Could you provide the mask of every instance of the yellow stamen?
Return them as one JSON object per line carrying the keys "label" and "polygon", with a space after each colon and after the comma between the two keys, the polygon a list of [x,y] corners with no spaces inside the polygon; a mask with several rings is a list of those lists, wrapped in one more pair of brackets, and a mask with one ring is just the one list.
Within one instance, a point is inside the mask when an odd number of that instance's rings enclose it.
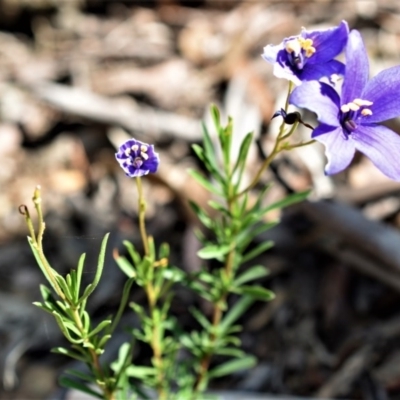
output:
{"label": "yellow stamen", "polygon": [[148,154],[147,154],[143,152],[139,153],[141,154],[141,156],[144,160],[148,160],[149,157]]}
{"label": "yellow stamen", "polygon": [[365,116],[369,116],[373,114],[371,110],[369,109],[363,109],[361,112],[362,115]]}
{"label": "yellow stamen", "polygon": [[294,39],[289,41],[288,41],[285,46],[287,52],[290,53],[295,52],[296,54],[300,53],[301,49],[301,46],[300,39]]}
{"label": "yellow stamen", "polygon": [[142,144],[140,148],[142,153],[143,151],[144,153],[147,152],[148,149],[147,146],[143,145]]}
{"label": "yellow stamen", "polygon": [[353,111],[358,111],[360,108],[360,106],[359,106],[353,102],[350,102],[348,105],[349,109]]}
{"label": "yellow stamen", "polygon": [[131,146],[132,151],[136,152],[139,148],[140,147],[136,144]]}
{"label": "yellow stamen", "polygon": [[341,111],[344,113],[346,113],[350,111],[350,109],[349,105],[345,104],[341,106]]}

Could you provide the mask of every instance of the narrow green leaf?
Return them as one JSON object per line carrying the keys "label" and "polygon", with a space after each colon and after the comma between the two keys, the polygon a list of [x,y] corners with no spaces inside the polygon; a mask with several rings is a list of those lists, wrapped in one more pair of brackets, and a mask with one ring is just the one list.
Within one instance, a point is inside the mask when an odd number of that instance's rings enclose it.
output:
{"label": "narrow green leaf", "polygon": [[253,286],[241,286],[238,290],[237,292],[247,296],[249,296],[256,300],[266,301],[270,301],[274,299],[275,298],[275,294],[271,291],[260,286],[255,285],[255,286],[251,285]]}
{"label": "narrow green leaf", "polygon": [[131,365],[132,366],[128,366],[126,370],[126,374],[130,377],[138,378],[141,379],[155,376],[157,373],[156,369],[152,367],[148,367]]}
{"label": "narrow green leaf", "polygon": [[52,353],[64,355],[74,359],[82,362],[85,363],[88,361],[84,356],[78,353],[76,353],[68,349],[62,347],[52,348],[51,351]]}
{"label": "narrow green leaf", "polygon": [[85,393],[95,397],[102,400],[104,399],[104,396],[100,393],[95,391],[84,384],[73,380],[69,378],[65,377],[61,377],[59,380],[60,385],[64,387],[74,389]]}
{"label": "narrow green leaf", "polygon": [[[38,265],[46,279],[52,287],[55,292],[57,292],[57,290],[55,286],[53,281],[48,274],[46,267],[43,265],[41,257],[40,257],[32,238],[28,237],[28,242],[30,246],[32,252]],[[49,269],[50,269],[54,276],[58,275],[54,269],[50,267],[50,266],[47,262]]]}
{"label": "narrow green leaf", "polygon": [[214,222],[213,219],[208,216],[204,209],[201,208],[198,204],[193,201],[189,200],[189,204],[191,208],[204,226],[210,229],[214,226]]}
{"label": "narrow green leaf", "polygon": [[138,253],[134,247],[134,245],[128,241],[123,241],[123,243],[127,250],[132,260],[135,267],[139,264],[140,264],[141,260],[140,254]]}
{"label": "narrow green leaf", "polygon": [[253,133],[251,132],[246,135],[241,144],[238,156],[238,158],[235,164],[233,169],[233,173],[235,173],[237,169],[239,169],[239,173],[238,182],[240,182],[241,178],[242,172],[244,169],[249,149],[252,142],[253,137]]}
{"label": "narrow green leaf", "polygon": [[73,301],[73,297],[69,285],[68,287],[66,280],[60,275],[54,276],[57,283],[68,300]]}
{"label": "narrow green leaf", "polygon": [[168,260],[170,253],[170,247],[168,243],[164,242],[160,245],[159,250],[159,259],[167,258]]}
{"label": "narrow green leaf", "polygon": [[44,285],[42,284],[40,284],[40,290],[42,297],[44,301],[48,301],[50,299],[52,302],[54,298],[52,293],[50,289]]}
{"label": "narrow green leaf", "polygon": [[84,265],[86,255],[84,252],[80,257],[78,263],[76,274],[76,293],[78,296],[78,297],[75,301],[77,302],[79,298],[81,285],[82,277],[83,273]]}
{"label": "narrow green leaf", "polygon": [[52,314],[54,316],[59,327],[62,332],[67,339],[69,341],[74,344],[79,344],[83,342],[83,339],[75,339],[70,335],[69,331],[70,329],[74,331],[76,333],[77,328],[72,325],[71,322],[64,320],[58,313],[54,311]]}
{"label": "narrow green leaf", "polygon": [[214,350],[214,354],[219,355],[228,356],[236,358],[240,358],[245,356],[245,352],[242,350],[237,348],[229,347],[220,347],[222,348],[216,347]]}
{"label": "narrow green leaf", "polygon": [[83,295],[80,299],[79,301],[80,303],[91,295],[97,286],[100,280],[102,273],[104,265],[105,254],[107,242],[109,236],[108,232],[104,237],[102,242],[100,251],[98,261],[96,272],[94,279],[92,283],[88,285]]}
{"label": "narrow green leaf", "polygon": [[267,276],[269,272],[267,268],[261,265],[257,265],[250,268],[237,277],[234,281],[234,286],[238,287],[250,281],[261,278]]}
{"label": "narrow green leaf", "polygon": [[261,210],[260,213],[263,215],[270,211],[274,209],[281,209],[288,206],[295,204],[302,201],[306,200],[309,194],[310,194],[310,190],[309,190],[289,195],[283,199],[269,205]]}
{"label": "narrow green leaf", "polygon": [[103,336],[100,340],[97,346],[100,349],[104,349],[105,346],[108,341],[111,337],[111,334],[107,334]]}
{"label": "narrow green leaf", "polygon": [[222,257],[227,254],[230,250],[231,246],[229,245],[216,245],[212,244],[204,247],[196,253],[202,259],[214,259],[212,258],[218,259]]}
{"label": "narrow green leaf", "polygon": [[228,209],[223,206],[223,205],[218,202],[211,200],[207,202],[210,206],[211,207],[216,210],[229,217],[231,217],[231,214]]}
{"label": "narrow green leaf", "polygon": [[[220,172],[220,168],[217,161],[216,156],[216,151],[215,146],[204,123],[202,123],[203,133],[203,148],[204,152],[203,153],[206,160],[206,167],[218,181],[223,182],[224,180]],[[218,130],[220,128],[217,128],[217,132]]]}
{"label": "narrow green leaf", "polygon": [[212,104],[210,108],[210,111],[214,125],[217,130],[221,127],[220,120],[220,112],[218,108],[215,104]]}
{"label": "narrow green leaf", "polygon": [[253,368],[257,362],[255,356],[247,356],[242,358],[229,361],[218,366],[211,370],[207,375],[211,378],[219,377],[232,374],[238,371]]}
{"label": "narrow green leaf", "polygon": [[134,266],[123,256],[119,256],[115,258],[114,259],[118,266],[125,275],[127,275],[129,278],[136,277],[136,272]]}
{"label": "narrow green leaf", "polygon": [[254,299],[249,296],[243,296],[238,300],[228,312],[223,319],[220,324],[219,328],[223,333],[227,331],[247,310],[253,303]]}
{"label": "narrow green leaf", "polygon": [[108,326],[111,325],[112,321],[110,320],[105,320],[101,322],[97,325],[97,327],[92,330],[87,336],[88,338],[95,335],[100,332]]}
{"label": "narrow green leaf", "polygon": [[135,280],[135,278],[130,278],[125,282],[124,286],[121,299],[117,313],[113,320],[112,324],[111,324],[109,329],[107,330],[107,334],[111,335],[114,331],[120,320],[124,311],[129,298],[131,287]]}
{"label": "narrow green leaf", "polygon": [[244,263],[250,260],[259,255],[265,251],[273,247],[274,243],[271,241],[267,241],[262,243],[261,243],[253,249],[251,250],[242,257],[242,263]]}
{"label": "narrow green leaf", "polygon": [[78,370],[72,369],[68,369],[63,372],[66,374],[67,374],[71,375],[88,382],[94,383],[96,382],[96,378],[92,375],[87,374],[82,372]]}
{"label": "narrow green leaf", "polygon": [[188,172],[194,179],[206,189],[210,192],[211,192],[220,196],[221,196],[221,192],[215,187],[211,184],[209,180],[208,180],[202,175],[198,172],[192,169],[189,169]]}
{"label": "narrow green leaf", "polygon": [[203,328],[207,331],[209,331],[212,325],[208,319],[206,318],[202,312],[194,307],[190,307],[190,311],[191,313]]}

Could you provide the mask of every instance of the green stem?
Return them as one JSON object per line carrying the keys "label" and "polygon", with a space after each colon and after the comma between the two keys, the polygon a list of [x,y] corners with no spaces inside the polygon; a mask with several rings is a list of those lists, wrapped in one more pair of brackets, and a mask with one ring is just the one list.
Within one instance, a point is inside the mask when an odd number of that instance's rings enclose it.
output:
{"label": "green stem", "polygon": [[136,177],[136,181],[138,192],[138,200],[139,218],[139,222],[140,232],[143,244],[145,255],[148,256],[149,254],[149,247],[145,224],[145,218],[146,204],[144,199],[141,179],[140,177]]}
{"label": "green stem", "polygon": [[[103,382],[104,385],[97,384],[103,390],[104,398],[106,400],[115,400],[114,390],[110,388],[106,385],[106,378],[103,370],[100,363],[98,354],[96,352],[92,347],[87,348],[91,361],[86,363],[96,377],[97,381]],[[83,338],[88,333],[85,331],[81,317],[77,308],[70,304],[74,321]],[[83,344],[90,343],[90,339],[85,337]]]}
{"label": "green stem", "polygon": [[[275,157],[281,150],[279,146],[281,142],[286,136],[284,134],[285,122],[283,120],[280,126],[278,135],[273,148],[269,156],[265,159],[260,168],[251,182],[246,188],[236,195],[237,198],[250,190],[256,186],[265,170],[267,169]],[[293,82],[289,81],[288,89],[288,93],[286,98],[284,110],[286,112],[288,111],[289,103],[289,99],[293,86]]]}

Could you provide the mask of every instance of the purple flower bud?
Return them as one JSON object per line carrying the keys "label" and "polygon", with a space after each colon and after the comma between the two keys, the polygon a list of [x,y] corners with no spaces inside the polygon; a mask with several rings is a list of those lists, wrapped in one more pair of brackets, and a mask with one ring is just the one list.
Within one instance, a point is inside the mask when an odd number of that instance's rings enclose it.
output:
{"label": "purple flower bud", "polygon": [[130,177],[140,177],[157,171],[159,163],[159,156],[154,150],[154,146],[134,139],[130,139],[121,145],[118,151],[115,155],[117,160],[127,176]]}

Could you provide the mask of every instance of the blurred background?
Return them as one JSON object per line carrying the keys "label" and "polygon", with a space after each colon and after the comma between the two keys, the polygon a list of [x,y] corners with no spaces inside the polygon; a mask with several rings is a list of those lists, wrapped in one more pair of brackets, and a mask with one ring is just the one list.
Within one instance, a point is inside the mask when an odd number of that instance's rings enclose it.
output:
{"label": "blurred background", "polygon": [[[310,29],[335,26],[343,19],[362,33],[371,59],[371,74],[400,63],[400,5],[397,0],[302,1],[236,0],[1,0],[0,9],[0,399],[68,399],[69,394],[56,386],[60,372],[73,364],[48,350],[66,344],[51,318],[31,304],[40,299],[39,284],[45,283],[26,243],[27,229],[17,207],[21,204],[30,206],[35,185],[41,184],[46,223],[45,247],[52,266],[63,274],[75,267],[80,254],[87,252],[86,279],[92,278],[102,236],[111,231],[104,278],[89,305],[95,320],[116,311],[124,278],[112,259],[112,249],[120,247],[124,238],[139,244],[135,185],[122,172],[114,159],[115,148],[130,136],[155,145],[161,159],[160,172],[143,180],[148,203],[148,229],[159,243],[166,239],[172,246],[172,261],[181,268],[194,271],[201,266],[195,255],[199,245],[191,232],[197,222],[185,204],[190,197],[204,205],[208,195],[187,176],[187,167],[199,168],[190,146],[201,141],[201,121],[209,122],[209,103],[220,105],[223,115],[234,117],[236,144],[248,132],[254,130],[259,146],[254,146],[247,172],[249,181],[273,142],[279,122],[270,118],[284,104],[287,82],[273,77],[272,67],[260,58],[264,46],[300,32],[301,26]],[[256,369],[214,382],[214,389],[312,397],[381,400],[400,398],[400,184],[390,181],[359,154],[347,171],[333,177],[324,176],[325,155],[319,144],[283,154],[264,175],[261,183],[275,182],[269,194],[271,202],[291,192],[313,188],[310,201],[266,218],[283,218],[280,226],[267,234],[277,244],[273,250],[259,257],[258,262],[268,267],[272,273],[260,283],[275,291],[277,298],[272,303],[255,305],[246,316],[241,337],[244,349],[260,359]],[[185,306],[199,303],[194,296],[178,288],[173,310],[187,330],[194,325]],[[113,360],[124,337],[123,329],[111,343],[104,361]],[[145,363],[149,358],[149,351],[137,345],[135,359]],[[136,318],[128,311],[121,325],[136,325]],[[392,120],[387,125],[400,133],[399,121]],[[133,290],[134,301],[144,301],[140,290]],[[311,132],[299,129],[299,140],[308,138]],[[305,120],[313,124],[313,115],[304,115]]]}

